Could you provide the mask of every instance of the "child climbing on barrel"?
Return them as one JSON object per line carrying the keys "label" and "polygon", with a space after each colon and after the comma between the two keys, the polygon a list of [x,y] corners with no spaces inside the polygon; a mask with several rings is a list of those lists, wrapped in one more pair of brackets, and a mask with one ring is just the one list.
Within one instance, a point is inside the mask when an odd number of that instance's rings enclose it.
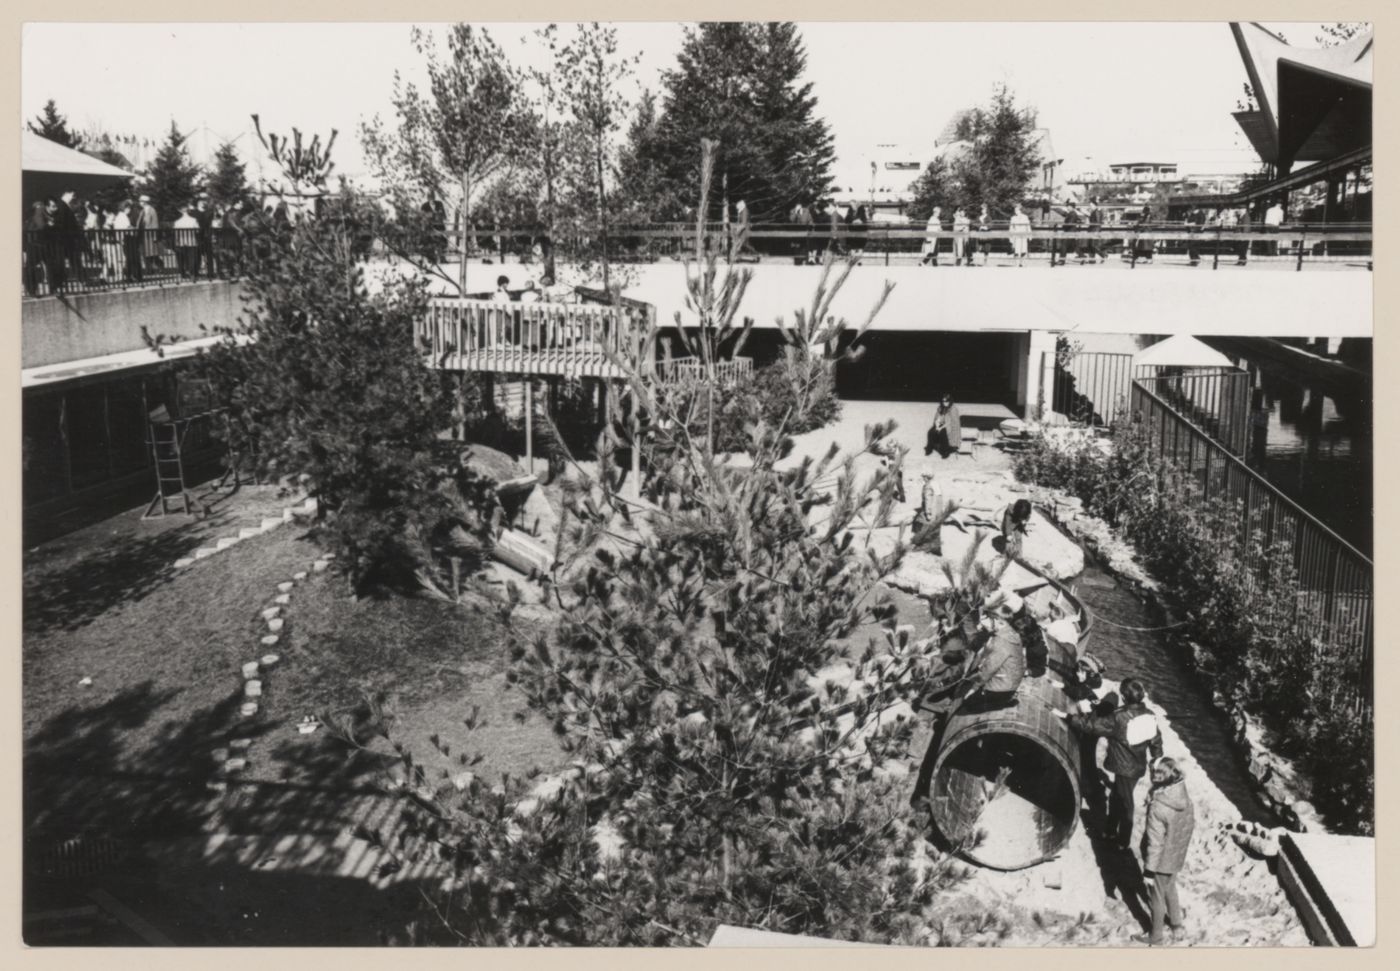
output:
{"label": "child climbing on barrel", "polygon": [[963,711],[989,711],[1015,704],[1017,691],[1026,673],[1026,653],[1022,639],[1013,623],[1023,608],[1022,598],[1015,593],[998,591],[983,606],[981,627],[988,635],[980,651],[980,659],[972,676],[973,686],[964,696]]}
{"label": "child climbing on barrel", "polygon": [[1145,704],[1146,688],[1138,678],[1126,678],[1121,685],[1121,706],[1111,713],[1102,714],[1056,711],[1056,715],[1066,719],[1075,730],[1087,736],[1108,738],[1108,747],[1104,768],[1114,776],[1108,799],[1108,811],[1104,838],[1119,849],[1130,849],[1134,815],[1134,795],[1138,783],[1146,773],[1150,758],[1160,758],[1163,753],[1161,734],[1154,716]]}
{"label": "child climbing on barrel", "polygon": [[[1119,696],[1104,682],[1102,662],[1092,654],[1085,653],[1077,661],[1073,674],[1066,683],[1052,682],[1053,687],[1062,689],[1081,715],[1110,716],[1119,706]],[[1098,736],[1079,732],[1081,792],[1087,804],[1088,827],[1096,831],[1102,831],[1106,822],[1105,786],[1097,764]]]}

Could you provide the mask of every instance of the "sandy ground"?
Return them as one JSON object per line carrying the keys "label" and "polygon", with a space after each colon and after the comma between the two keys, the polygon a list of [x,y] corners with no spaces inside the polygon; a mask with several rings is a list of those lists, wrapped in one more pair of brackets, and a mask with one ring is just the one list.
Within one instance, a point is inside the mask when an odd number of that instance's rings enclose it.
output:
{"label": "sandy ground", "polygon": [[[1003,921],[977,931],[947,929],[948,943],[997,943],[1005,946],[1124,945],[1145,929],[1146,904],[1137,857],[1115,854],[1089,835],[1078,826],[1062,854],[1052,861],[1019,871],[1003,872],[973,867],[956,900],[942,905],[950,917],[996,901]],[[1188,925],[1179,943],[1212,946],[1247,945],[1304,946],[1309,943],[1304,929],[1266,860],[1250,857],[1225,834],[1223,827],[1240,819],[1238,810],[1210,779],[1171,726],[1171,713],[1153,705],[1162,729],[1165,754],[1179,761],[1195,805],[1196,825],[1186,867],[1177,882]],[[993,446],[981,449],[977,459],[924,457],[921,445],[934,406],[922,403],[846,402],[839,422],[800,438],[791,461],[820,453],[834,441],[844,449],[860,448],[865,425],[892,418],[900,424],[894,438],[909,448],[905,477],[906,502],[895,507],[895,522],[911,516],[917,507],[922,472],[931,472],[947,492],[961,498],[968,509],[995,509],[1017,494],[1009,456]],[[1028,558],[1067,563],[1064,536],[1046,523],[1040,530],[1033,526],[1025,544]],[[1139,785],[1134,847],[1140,846],[1147,781]],[[945,528],[945,545],[954,532]]]}

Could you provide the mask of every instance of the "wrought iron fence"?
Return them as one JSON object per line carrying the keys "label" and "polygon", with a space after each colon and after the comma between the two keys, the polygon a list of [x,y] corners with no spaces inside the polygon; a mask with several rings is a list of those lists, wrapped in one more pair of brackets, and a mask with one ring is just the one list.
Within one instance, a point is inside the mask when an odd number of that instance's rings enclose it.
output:
{"label": "wrought iron fence", "polygon": [[1249,415],[1251,380],[1249,373],[1241,368],[1187,368],[1146,366],[1139,368],[1133,378],[1237,457],[1244,455],[1249,443]]}
{"label": "wrought iron fence", "polygon": [[1109,426],[1115,423],[1127,405],[1132,377],[1132,354],[1105,352],[1078,352],[1056,361],[1051,399],[1052,410],[1067,417],[1073,422],[1097,426]]}
{"label": "wrought iron fence", "polygon": [[[1142,380],[1133,381],[1131,410],[1145,423],[1154,448],[1183,471],[1186,483],[1203,500],[1224,499],[1240,509],[1240,541],[1250,590],[1268,592],[1287,610],[1301,633],[1357,662],[1340,667],[1351,675],[1336,682],[1335,701],[1369,711],[1373,703],[1374,634],[1373,629],[1374,563],[1260,476],[1223,445],[1165,400]],[[1277,573],[1271,571],[1270,550],[1281,546],[1290,551],[1293,576],[1289,589],[1278,589]]]}
{"label": "wrought iron fence", "polygon": [[53,230],[24,230],[22,242],[22,276],[25,295],[30,297],[115,290],[151,286],[165,286],[198,280],[231,279],[242,272],[244,236],[230,230],[164,229],[103,229],[68,232]]}

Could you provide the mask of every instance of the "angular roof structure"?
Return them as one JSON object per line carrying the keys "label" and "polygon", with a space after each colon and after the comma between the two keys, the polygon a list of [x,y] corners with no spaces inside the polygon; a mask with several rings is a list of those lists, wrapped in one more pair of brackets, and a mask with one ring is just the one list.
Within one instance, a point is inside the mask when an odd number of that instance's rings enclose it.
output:
{"label": "angular roof structure", "polygon": [[26,130],[22,134],[22,190],[25,203],[50,195],[57,196],[66,191],[86,192],[119,183],[134,177],[132,173],[62,145]]}
{"label": "angular roof structure", "polygon": [[1139,352],[1131,359],[1134,369],[1147,366],[1160,367],[1222,368],[1233,368],[1233,360],[1192,336],[1184,334],[1176,334]]}
{"label": "angular roof structure", "polygon": [[1231,22],[1230,27],[1240,51],[1259,110],[1235,113],[1235,118],[1264,162],[1289,165],[1296,161],[1324,161],[1371,144],[1373,37],[1370,31],[1330,48],[1296,48],[1257,23]]}

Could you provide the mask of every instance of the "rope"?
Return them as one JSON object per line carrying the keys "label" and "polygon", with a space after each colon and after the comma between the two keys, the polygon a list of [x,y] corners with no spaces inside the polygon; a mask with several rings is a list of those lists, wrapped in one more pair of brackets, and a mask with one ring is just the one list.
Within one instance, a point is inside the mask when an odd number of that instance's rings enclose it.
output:
{"label": "rope", "polygon": [[1120,624],[1106,618],[1101,615],[1096,613],[1094,616],[1096,621],[1104,623],[1119,629],[1136,632],[1159,632],[1174,629],[1185,625],[1190,622],[1185,620],[1163,626],[1151,627],[1143,627]]}

